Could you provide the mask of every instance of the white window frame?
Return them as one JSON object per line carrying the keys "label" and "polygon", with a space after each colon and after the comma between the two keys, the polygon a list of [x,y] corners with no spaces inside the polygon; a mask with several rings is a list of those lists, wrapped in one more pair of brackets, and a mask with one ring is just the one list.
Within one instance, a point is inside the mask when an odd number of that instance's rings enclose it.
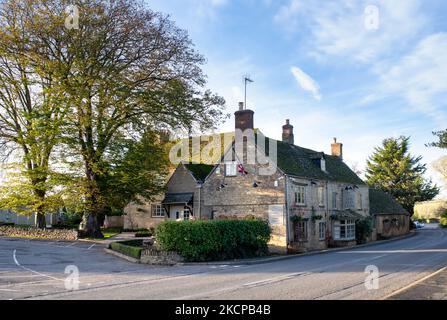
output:
{"label": "white window frame", "polygon": [[294,201],[295,205],[305,205],[306,203],[306,187],[304,186],[296,186],[294,192]]}
{"label": "white window frame", "polygon": [[346,209],[354,209],[355,207],[355,198],[356,194],[355,191],[351,190],[344,190],[343,193],[344,194],[343,199],[343,208]]}
{"label": "white window frame", "polygon": [[325,240],[326,238],[326,222],[324,221],[319,221],[319,225],[318,223],[319,229],[319,240]]}
{"label": "white window frame", "polygon": [[334,239],[337,240],[355,240],[355,220],[339,220],[334,222]]}
{"label": "white window frame", "polygon": [[238,176],[237,175],[237,165],[235,161],[230,161],[232,162],[226,162],[225,165],[225,176],[230,177]]}
{"label": "white window frame", "polygon": [[166,211],[163,205],[161,204],[152,204],[151,213],[151,217],[158,218],[164,218],[166,215]]}
{"label": "white window frame", "polygon": [[[295,241],[307,241],[308,239],[308,221],[304,220],[302,221],[296,222],[296,225],[294,229],[295,234],[294,239],[295,237]],[[302,233],[296,233],[297,229],[297,226],[302,224]],[[299,229],[301,229],[300,227]]]}

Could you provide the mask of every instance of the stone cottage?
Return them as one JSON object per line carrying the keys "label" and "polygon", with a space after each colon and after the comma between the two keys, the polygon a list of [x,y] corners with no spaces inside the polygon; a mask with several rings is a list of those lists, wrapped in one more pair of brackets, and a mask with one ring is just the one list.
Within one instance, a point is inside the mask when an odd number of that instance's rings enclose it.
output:
{"label": "stone cottage", "polygon": [[[302,251],[324,249],[331,245],[338,246],[348,245],[355,242],[355,221],[369,216],[369,195],[367,186],[342,160],[342,144],[335,140],[331,146],[332,151],[330,155],[294,145],[293,127],[288,120],[282,129],[282,142],[269,139],[267,143],[262,142],[263,137],[257,134],[253,145],[246,141],[242,152],[237,150],[236,142],[227,150],[221,162],[215,166],[203,185],[202,196],[203,202],[202,217],[216,219],[229,217],[236,218],[252,215],[269,221],[273,230],[272,247],[280,251]],[[253,130],[253,111],[241,108],[235,114],[235,130],[244,133],[250,131],[260,133]],[[270,174],[261,174],[264,164],[259,162],[251,163],[246,161],[251,150],[258,151],[261,147],[269,161],[274,163],[276,169]],[[245,134],[242,139],[247,138]]]}
{"label": "stone cottage", "polygon": [[390,195],[380,190],[371,188],[369,191],[370,203],[370,211],[372,218],[373,216],[374,230],[373,239],[381,239],[404,235],[408,233],[410,229],[410,214]]}
{"label": "stone cottage", "polygon": [[178,220],[201,219],[203,208],[202,185],[206,177],[210,173],[214,166],[205,164],[194,164],[180,163],[177,167],[171,174],[166,185],[166,192],[157,196],[151,201],[141,201],[141,203],[130,203],[124,210],[125,214],[124,219],[124,229],[130,229],[149,228],[154,227],[162,221],[167,219]]}
{"label": "stone cottage", "polygon": [[[129,229],[139,227],[152,227],[166,219],[178,220],[199,219],[240,219],[256,217],[269,221],[273,232],[270,248],[282,253],[324,249],[331,246],[348,246],[356,243],[356,221],[370,217],[370,195],[374,196],[375,201],[382,201],[343,161],[343,144],[334,139],[331,145],[331,154],[312,150],[295,145],[293,127],[288,119],[282,127],[282,140],[278,141],[264,137],[259,129],[254,129],[254,112],[240,104],[239,110],[235,112],[235,132],[225,135],[231,139],[221,139],[223,134],[215,135],[213,139],[209,137],[203,140],[215,145],[214,149],[220,156],[205,163],[203,158],[188,155],[185,159],[194,159],[195,163],[180,163],[167,182],[166,192],[150,203],[142,205],[131,204],[126,208],[125,227]],[[391,214],[392,222],[401,211],[375,210],[375,225],[383,224],[384,213]],[[406,232],[401,228],[397,231],[377,227],[379,236]],[[208,148],[200,141],[200,147],[195,148],[197,154]],[[191,137],[185,149],[190,150]]]}

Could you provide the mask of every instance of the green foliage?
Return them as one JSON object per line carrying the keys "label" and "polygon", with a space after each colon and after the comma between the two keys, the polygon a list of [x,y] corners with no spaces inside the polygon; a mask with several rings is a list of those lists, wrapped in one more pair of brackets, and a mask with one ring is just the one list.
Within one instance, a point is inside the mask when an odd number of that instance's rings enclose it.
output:
{"label": "green foliage", "polygon": [[156,240],[161,249],[169,251],[175,251],[190,261],[202,261],[219,260],[251,257],[268,253],[267,245],[271,235],[271,229],[267,222],[259,220],[211,220],[209,221],[166,221],[160,224],[156,229]]}
{"label": "green foliage", "polygon": [[371,236],[373,229],[373,222],[372,217],[368,217],[366,218],[361,220],[357,220],[356,223],[356,239],[358,243],[363,243],[366,241],[367,237]]}
{"label": "green foliage", "polygon": [[440,225],[444,228],[447,228],[447,210],[445,210],[441,215],[440,221]]}
{"label": "green foliage", "polygon": [[443,149],[447,149],[447,129],[445,130],[444,130],[432,132],[434,136],[436,136],[438,140],[434,142],[428,143],[427,146],[434,147],[442,148]]}
{"label": "green foliage", "polygon": [[155,231],[155,229],[151,227],[150,229],[145,229],[138,231],[135,233],[135,237],[150,237],[154,235]]}
{"label": "green foliage", "polygon": [[368,184],[373,187],[380,189],[392,195],[408,212],[413,213],[414,203],[418,201],[432,200],[439,192],[439,188],[430,181],[428,181],[423,177],[426,170],[426,165],[420,163],[422,157],[414,157],[409,154],[409,137],[401,137],[397,139],[393,138],[385,139],[380,147],[376,147],[374,152],[367,161],[366,176]]}
{"label": "green foliage", "polygon": [[124,241],[122,242],[114,242],[110,244],[110,248],[113,250],[136,259],[140,259],[141,255],[141,251],[143,250],[142,243],[143,242],[133,241]]}

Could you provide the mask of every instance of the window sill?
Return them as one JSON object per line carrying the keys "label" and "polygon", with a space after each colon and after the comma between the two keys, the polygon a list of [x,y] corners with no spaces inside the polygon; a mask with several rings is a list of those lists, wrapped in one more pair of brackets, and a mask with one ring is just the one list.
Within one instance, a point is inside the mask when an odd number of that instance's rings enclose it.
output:
{"label": "window sill", "polygon": [[165,216],[151,216],[151,218],[161,218],[159,219],[164,218],[165,218]]}

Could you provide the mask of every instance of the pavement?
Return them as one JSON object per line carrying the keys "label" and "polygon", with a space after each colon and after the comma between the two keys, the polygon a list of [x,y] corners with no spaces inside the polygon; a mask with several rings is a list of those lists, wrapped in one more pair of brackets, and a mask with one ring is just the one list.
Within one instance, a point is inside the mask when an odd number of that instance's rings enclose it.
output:
{"label": "pavement", "polygon": [[[423,229],[417,231],[415,236],[395,241],[313,255],[300,256],[261,264],[218,264],[174,266],[170,267],[135,264],[104,253],[105,244],[79,241],[65,242],[55,242],[0,238],[0,299],[176,299],[181,300],[216,299],[382,299],[396,292],[404,293],[421,284],[409,287],[447,265],[447,229]],[[439,289],[446,290],[445,276],[438,278],[431,278]],[[446,295],[432,294],[433,299],[443,299]]]}

